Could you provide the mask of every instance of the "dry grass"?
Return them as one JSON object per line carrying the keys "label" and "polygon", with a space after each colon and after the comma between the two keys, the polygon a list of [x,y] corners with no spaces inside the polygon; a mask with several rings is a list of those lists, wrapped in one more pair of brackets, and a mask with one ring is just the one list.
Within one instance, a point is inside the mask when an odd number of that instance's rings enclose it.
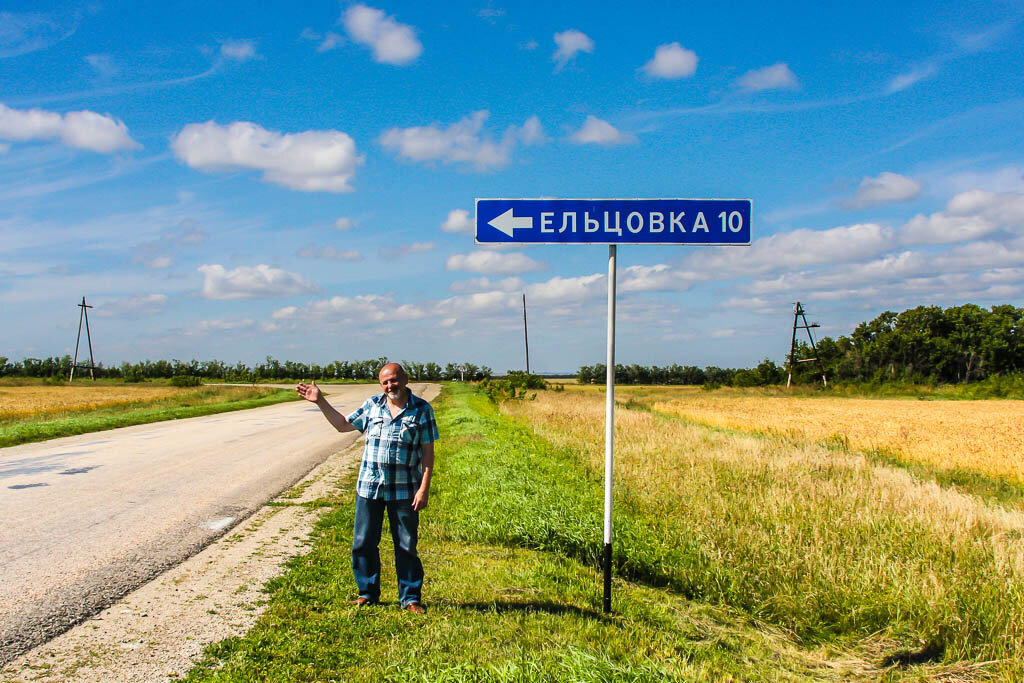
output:
{"label": "dry grass", "polygon": [[806,398],[749,395],[724,391],[708,392],[671,389],[645,391],[636,397],[656,410],[710,425],[746,431],[764,432],[816,442],[833,442],[855,449],[888,451],[907,461],[924,463],[946,469],[957,469],[1024,482],[1024,401],[997,400],[977,401],[924,401],[888,399]]}
{"label": "dry grass", "polygon": [[132,406],[146,406],[170,400],[177,402],[184,400],[195,403],[207,399],[225,401],[252,393],[251,387],[232,387],[224,386],[193,388],[182,388],[165,385],[139,384],[93,384],[58,385],[26,384],[16,386],[0,384],[0,422],[31,418],[81,413],[105,409]]}
{"label": "dry grass", "polygon": [[[746,609],[754,616],[802,633],[865,634],[881,631],[898,639],[917,638],[942,644],[945,664],[998,658],[1016,673],[1024,668],[1024,515],[918,479],[900,469],[881,466],[856,453],[838,454],[809,441],[795,442],[790,438],[757,438],[715,431],[640,410],[616,411],[616,481],[624,501],[649,520],[643,533],[665,540],[665,557],[651,557],[651,566],[663,566],[668,580],[689,595]],[[578,451],[595,473],[603,469],[604,396],[596,391],[568,387],[565,393],[539,392],[536,401],[507,402],[503,410],[518,417],[555,444]],[[733,401],[696,395],[697,404],[710,400],[745,407],[758,424],[771,425],[773,413],[784,418],[794,401]],[[927,410],[935,405],[880,400],[869,421],[885,422],[886,409]],[[844,424],[857,426],[841,409],[833,417],[818,416],[833,432]],[[934,420],[932,430],[960,431],[960,424]],[[799,402],[804,416],[815,409],[816,400]],[[731,426],[751,428],[730,413]],[[705,416],[719,416],[713,405],[705,406]],[[962,420],[983,420],[968,412]],[[631,397],[645,402],[649,395]]]}

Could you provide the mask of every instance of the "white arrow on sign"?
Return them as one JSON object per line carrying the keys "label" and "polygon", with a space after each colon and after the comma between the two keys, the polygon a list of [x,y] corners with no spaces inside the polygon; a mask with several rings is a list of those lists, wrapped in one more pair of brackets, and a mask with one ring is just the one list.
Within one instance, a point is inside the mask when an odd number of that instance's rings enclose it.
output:
{"label": "white arrow on sign", "polygon": [[491,226],[512,238],[514,229],[519,229],[532,228],[533,224],[533,218],[528,216],[526,217],[514,217],[512,207],[505,212],[488,222]]}

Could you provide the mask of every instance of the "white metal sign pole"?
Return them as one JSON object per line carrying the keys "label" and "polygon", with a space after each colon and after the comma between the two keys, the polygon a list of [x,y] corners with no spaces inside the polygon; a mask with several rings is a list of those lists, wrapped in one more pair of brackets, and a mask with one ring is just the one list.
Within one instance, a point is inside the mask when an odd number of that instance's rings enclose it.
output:
{"label": "white metal sign pole", "polygon": [[605,458],[604,540],[603,568],[604,572],[604,591],[603,606],[605,614],[611,612],[612,531],[612,519],[614,440],[614,383],[615,363],[614,356],[615,334],[616,264],[616,245],[609,245],[608,284],[607,346]]}

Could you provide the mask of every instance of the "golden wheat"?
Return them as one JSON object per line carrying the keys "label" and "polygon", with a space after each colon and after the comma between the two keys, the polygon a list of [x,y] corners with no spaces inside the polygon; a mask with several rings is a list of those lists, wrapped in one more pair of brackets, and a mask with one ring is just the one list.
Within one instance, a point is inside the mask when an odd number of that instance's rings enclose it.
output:
{"label": "golden wheat", "polygon": [[149,385],[141,384],[115,385],[44,385],[0,386],[0,420],[10,420],[69,413],[74,413],[139,404],[148,404],[189,394],[208,393],[213,392],[225,399],[237,391],[252,392],[250,387],[227,387],[181,388],[163,385]]}
{"label": "golden wheat", "polygon": [[1024,483],[1024,401],[997,400],[975,401],[924,401],[889,399],[813,398],[738,395],[722,392],[648,392],[637,396],[657,411],[679,416],[704,424],[750,432],[765,432],[817,442],[835,442],[859,450],[881,450],[889,452],[904,460],[1007,478]]}

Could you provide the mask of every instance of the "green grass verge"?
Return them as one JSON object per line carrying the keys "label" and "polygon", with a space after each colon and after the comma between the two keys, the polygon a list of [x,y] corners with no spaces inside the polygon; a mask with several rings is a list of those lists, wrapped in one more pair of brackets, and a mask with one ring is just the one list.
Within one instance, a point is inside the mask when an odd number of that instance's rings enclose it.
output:
{"label": "green grass verge", "polygon": [[[349,555],[354,504],[349,500],[328,511],[315,527],[310,554],[290,561],[286,574],[268,583],[269,607],[249,634],[212,645],[186,681],[676,681],[783,681],[920,680],[936,667],[879,670],[872,664],[883,657],[865,640],[857,656],[835,644],[808,648],[788,634],[735,610],[689,600],[669,589],[615,578],[613,615],[601,612],[601,579],[596,563],[600,547],[601,483],[568,454],[548,446],[527,429],[499,415],[490,401],[466,386],[453,385],[436,404],[442,436],[437,448],[439,468],[429,508],[422,518],[420,551],[427,571],[425,592],[429,613],[418,618],[397,609],[390,547],[383,543],[385,605],[357,609],[347,603],[356,596]],[[636,543],[626,541],[617,562],[625,575],[637,575],[635,568],[660,558],[632,558]],[[658,530],[647,528],[644,534],[656,546]]]}
{"label": "green grass verge", "polygon": [[[293,390],[277,390],[268,392],[260,390],[263,395],[251,398],[186,405],[176,405],[174,399],[152,403],[146,403],[70,414],[62,417],[17,420],[0,426],[0,447],[8,446],[161,421],[189,418],[266,406],[299,399]],[[196,400],[194,395],[184,400],[191,401]]]}

